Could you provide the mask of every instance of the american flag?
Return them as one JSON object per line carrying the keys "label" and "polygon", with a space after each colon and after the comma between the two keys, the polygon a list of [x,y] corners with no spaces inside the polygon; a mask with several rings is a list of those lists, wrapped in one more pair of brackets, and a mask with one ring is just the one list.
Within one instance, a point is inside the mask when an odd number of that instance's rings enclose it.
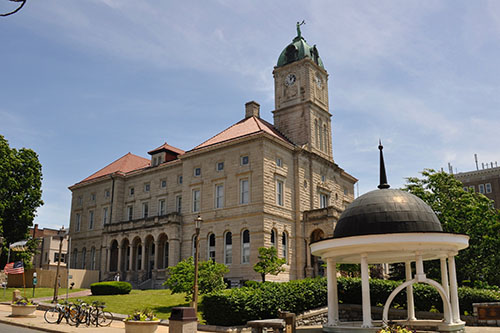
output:
{"label": "american flag", "polygon": [[8,263],[4,268],[5,275],[6,274],[22,274],[24,273],[24,269],[23,264],[21,261],[17,261],[17,262]]}

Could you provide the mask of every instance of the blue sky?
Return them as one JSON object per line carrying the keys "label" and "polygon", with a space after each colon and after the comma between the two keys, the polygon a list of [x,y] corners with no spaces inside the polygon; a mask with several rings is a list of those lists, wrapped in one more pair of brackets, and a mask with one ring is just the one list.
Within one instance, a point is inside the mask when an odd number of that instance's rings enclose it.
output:
{"label": "blue sky", "polygon": [[[295,35],[295,22],[305,20],[302,34],[311,45],[316,44],[329,75],[329,88],[335,162],[359,179],[359,194],[375,189],[378,182],[378,138],[383,140],[389,183],[394,187],[402,187],[407,176],[415,176],[425,168],[446,168],[449,161],[459,172],[475,169],[473,153],[478,153],[479,163],[499,161],[500,134],[500,1],[272,1],[213,1],[51,0],[29,1],[18,14],[0,19],[0,131],[14,148],[29,147],[38,153],[43,166],[43,205],[34,221],[42,227],[59,227],[69,223],[71,193],[67,188],[128,152],[147,157],[147,152],[164,142],[188,150],[244,117],[244,103],[253,99],[261,104],[261,117],[271,122],[274,99],[272,70],[281,51]],[[0,0],[0,10],[5,13],[13,5],[8,0]]]}

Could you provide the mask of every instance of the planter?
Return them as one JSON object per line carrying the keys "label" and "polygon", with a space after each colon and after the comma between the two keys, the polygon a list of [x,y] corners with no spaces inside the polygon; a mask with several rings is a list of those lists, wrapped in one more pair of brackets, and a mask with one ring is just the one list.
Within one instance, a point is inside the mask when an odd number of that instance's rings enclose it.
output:
{"label": "planter", "polygon": [[125,332],[128,333],[152,333],[156,331],[158,326],[160,322],[160,320],[155,320],[157,321],[124,321],[125,325]]}
{"label": "planter", "polygon": [[11,305],[11,316],[24,317],[33,316],[35,315],[33,315],[37,307],[37,305]]}

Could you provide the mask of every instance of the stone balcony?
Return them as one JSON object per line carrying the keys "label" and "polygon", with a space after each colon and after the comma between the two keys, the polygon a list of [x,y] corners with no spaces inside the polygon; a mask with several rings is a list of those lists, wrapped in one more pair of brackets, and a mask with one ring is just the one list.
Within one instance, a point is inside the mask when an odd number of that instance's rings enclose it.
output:
{"label": "stone balcony", "polygon": [[332,220],[337,221],[342,211],[339,207],[333,206],[329,206],[329,207],[304,211],[303,214],[303,221],[306,223],[311,222],[309,223],[314,223],[319,221]]}
{"label": "stone balcony", "polygon": [[111,223],[104,226],[104,233],[106,234],[136,230],[140,229],[141,230],[159,227],[164,226],[170,224],[180,224],[182,221],[182,215],[176,212],[172,212],[167,214],[159,216],[150,216],[150,217],[131,220],[121,221]]}

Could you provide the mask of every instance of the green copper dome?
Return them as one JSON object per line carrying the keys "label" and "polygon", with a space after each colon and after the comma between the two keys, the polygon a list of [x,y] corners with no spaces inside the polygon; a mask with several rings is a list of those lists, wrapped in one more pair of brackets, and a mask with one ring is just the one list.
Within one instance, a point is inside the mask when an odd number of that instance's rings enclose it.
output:
{"label": "green copper dome", "polygon": [[324,68],[321,58],[319,57],[319,53],[315,45],[311,47],[305,40],[301,35],[300,26],[301,24],[297,23],[297,36],[293,39],[292,43],[287,46],[281,53],[277,63],[277,68],[288,64],[305,58],[309,58],[318,65],[323,68]]}

